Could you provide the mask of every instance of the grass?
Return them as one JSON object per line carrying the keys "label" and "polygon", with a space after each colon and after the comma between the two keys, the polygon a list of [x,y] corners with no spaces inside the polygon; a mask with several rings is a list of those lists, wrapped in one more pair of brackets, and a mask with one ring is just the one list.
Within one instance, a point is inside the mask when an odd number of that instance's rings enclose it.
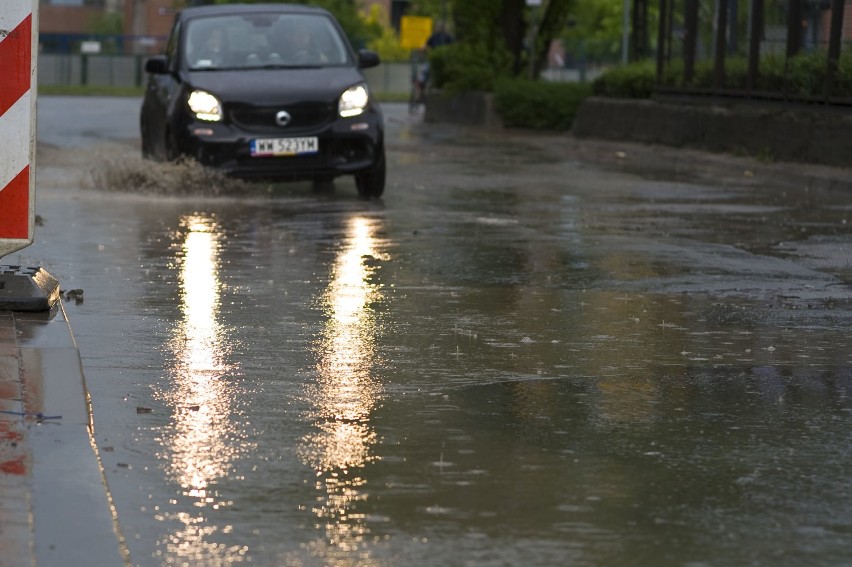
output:
{"label": "grass", "polygon": [[85,96],[132,96],[141,97],[144,92],[144,87],[126,87],[82,85],[38,85],[38,94],[43,95],[62,95]]}

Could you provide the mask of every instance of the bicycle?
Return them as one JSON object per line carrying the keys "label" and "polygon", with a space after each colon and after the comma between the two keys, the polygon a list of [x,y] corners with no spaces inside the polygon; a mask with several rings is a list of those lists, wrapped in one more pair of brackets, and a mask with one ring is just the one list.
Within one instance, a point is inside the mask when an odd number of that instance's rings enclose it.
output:
{"label": "bicycle", "polygon": [[412,52],[411,59],[411,90],[409,100],[409,112],[415,114],[419,112],[421,107],[425,101],[425,93],[428,80],[428,62],[426,58],[425,50],[417,50]]}

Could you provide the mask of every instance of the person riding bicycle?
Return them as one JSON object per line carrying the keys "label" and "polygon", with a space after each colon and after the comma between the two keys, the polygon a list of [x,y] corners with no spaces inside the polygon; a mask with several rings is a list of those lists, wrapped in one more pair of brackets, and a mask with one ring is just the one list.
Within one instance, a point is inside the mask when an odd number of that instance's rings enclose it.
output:
{"label": "person riding bicycle", "polygon": [[441,22],[435,31],[430,35],[425,44],[423,50],[423,63],[420,67],[417,79],[421,86],[424,91],[430,79],[430,72],[428,56],[431,50],[437,47],[451,44],[454,38],[445,30],[445,24]]}
{"label": "person riding bicycle", "polygon": [[428,56],[430,51],[434,48],[449,44],[453,42],[453,38],[445,29],[443,21],[434,32],[428,38],[423,48],[414,52],[412,58],[412,90],[410,102],[411,111],[415,111],[423,101],[424,94],[430,79],[430,70]]}

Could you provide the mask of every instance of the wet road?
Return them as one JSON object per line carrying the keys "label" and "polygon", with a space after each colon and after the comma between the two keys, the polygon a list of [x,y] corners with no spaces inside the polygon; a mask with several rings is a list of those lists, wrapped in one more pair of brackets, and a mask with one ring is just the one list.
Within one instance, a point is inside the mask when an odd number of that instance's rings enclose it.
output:
{"label": "wet road", "polygon": [[[39,226],[35,244],[3,261],[40,265],[59,278],[64,289],[83,288],[83,303],[66,302],[92,396],[97,442],[132,562],[136,565],[678,565],[848,565],[852,560],[852,345],[849,341],[852,192],[770,175],[773,166],[736,161],[708,167],[691,153],[666,152],[654,176],[587,162],[588,147],[566,139],[489,133],[420,123],[399,106],[388,106],[389,185],[383,202],[360,202],[350,181],[340,181],[334,194],[314,194],[306,184],[217,190],[216,183],[176,169],[154,184],[157,166],[138,162],[134,129],[137,100],[40,98]],[[72,121],[87,115],[85,131]],[[161,194],[170,182],[177,196]]]}

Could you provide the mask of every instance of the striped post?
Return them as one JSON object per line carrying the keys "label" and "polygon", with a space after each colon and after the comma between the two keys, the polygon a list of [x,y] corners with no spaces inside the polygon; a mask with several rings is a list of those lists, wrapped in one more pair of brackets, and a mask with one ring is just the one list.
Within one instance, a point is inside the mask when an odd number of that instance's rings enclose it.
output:
{"label": "striped post", "polygon": [[37,19],[37,0],[3,0],[0,12],[0,258],[33,243],[35,179],[36,91],[36,60],[38,36]]}
{"label": "striped post", "polygon": [[[0,258],[32,244],[35,215],[36,77],[36,62],[38,39],[38,0],[0,0]],[[40,267],[0,266],[0,310],[23,311],[45,311],[51,309],[60,298],[59,282]]]}

